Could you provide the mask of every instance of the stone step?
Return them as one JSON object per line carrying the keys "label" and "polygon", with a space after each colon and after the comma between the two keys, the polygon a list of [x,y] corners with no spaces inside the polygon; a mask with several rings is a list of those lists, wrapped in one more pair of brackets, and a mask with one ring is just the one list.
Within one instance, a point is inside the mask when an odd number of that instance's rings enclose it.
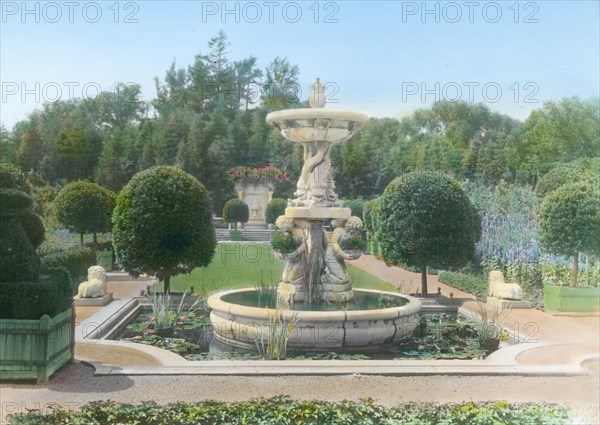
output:
{"label": "stone step", "polygon": [[[241,229],[243,242],[244,241],[267,242],[270,241],[270,230],[266,229],[256,228],[247,228],[245,229]],[[216,237],[218,241],[230,241],[230,229],[215,229]]]}

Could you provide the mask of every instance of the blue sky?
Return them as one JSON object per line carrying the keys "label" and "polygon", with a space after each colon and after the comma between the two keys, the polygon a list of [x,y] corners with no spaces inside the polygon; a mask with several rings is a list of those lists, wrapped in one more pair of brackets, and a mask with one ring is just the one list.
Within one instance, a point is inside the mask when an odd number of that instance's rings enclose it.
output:
{"label": "blue sky", "polygon": [[153,1],[125,2],[33,2],[1,1],[0,78],[2,84],[0,120],[8,129],[45,101],[94,95],[98,89],[110,91],[116,82],[136,82],[142,85],[145,100],[155,97],[154,77],[162,78],[174,58],[180,67],[188,67],[197,53],[207,53],[207,41],[223,29],[230,38],[229,59],[237,60],[254,55],[262,69],[277,56],[285,57],[300,68],[303,97],[308,97],[308,88],[317,76],[337,89],[337,104],[329,107],[357,110],[373,116],[400,116],[441,99],[483,102],[493,109],[523,120],[546,100],[575,95],[585,98],[599,95],[600,33],[599,1],[522,1],[474,2],[340,1],[175,2]]}

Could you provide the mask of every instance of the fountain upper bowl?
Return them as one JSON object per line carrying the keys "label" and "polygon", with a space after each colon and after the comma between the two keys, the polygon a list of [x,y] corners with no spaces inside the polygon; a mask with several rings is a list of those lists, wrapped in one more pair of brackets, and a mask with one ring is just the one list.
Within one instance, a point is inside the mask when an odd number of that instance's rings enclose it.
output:
{"label": "fountain upper bowl", "polygon": [[317,141],[323,141],[333,143],[341,142],[349,139],[359,130],[363,127],[369,118],[364,114],[350,111],[319,108],[300,108],[298,109],[291,109],[273,112],[267,115],[266,119],[267,123],[278,129],[282,135],[286,139],[294,142],[305,143]]}

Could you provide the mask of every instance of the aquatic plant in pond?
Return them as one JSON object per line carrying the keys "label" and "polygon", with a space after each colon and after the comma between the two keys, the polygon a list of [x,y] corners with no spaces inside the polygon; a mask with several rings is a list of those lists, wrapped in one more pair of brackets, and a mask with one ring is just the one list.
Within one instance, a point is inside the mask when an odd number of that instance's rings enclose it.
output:
{"label": "aquatic plant in pond", "polygon": [[149,294],[148,298],[152,311],[152,315],[150,318],[150,324],[154,330],[161,329],[170,328],[178,324],[183,324],[191,314],[202,306],[203,299],[198,297],[191,306],[185,307],[185,299],[188,294],[187,290],[182,296],[178,306],[175,308],[170,294]]}
{"label": "aquatic plant in pond", "polygon": [[267,344],[265,347],[265,342],[261,335],[257,335],[255,340],[256,348],[262,358],[273,360],[281,360],[286,358],[287,352],[287,347],[290,335],[296,327],[297,321],[297,313],[292,316],[288,321],[284,319],[281,310],[277,309],[274,313],[269,315],[269,320],[267,340]]}
{"label": "aquatic plant in pond", "polygon": [[258,306],[263,307],[271,306],[275,305],[277,298],[277,285],[272,283],[272,274],[271,277],[271,283],[266,283],[263,278],[263,274],[261,269],[260,281],[255,285],[255,289],[258,297]]}
{"label": "aquatic plant in pond", "polygon": [[[163,338],[155,334],[148,325],[149,315],[143,312],[127,329],[123,339],[127,341],[146,344],[171,351],[191,361],[222,360],[250,360],[273,359],[284,360],[366,360],[425,359],[429,360],[444,359],[478,359],[486,356],[486,352],[479,343],[482,326],[463,316],[452,314],[424,314],[419,317],[420,324],[413,335],[382,350],[357,354],[330,351],[326,352],[311,352],[301,353],[288,351],[285,346],[286,340],[293,336],[295,324],[292,320],[284,323],[277,314],[271,316],[272,320],[267,327],[270,334],[265,345],[256,338],[257,350],[232,349],[225,351],[223,346],[216,349],[211,348],[212,330],[208,317],[193,313],[186,322],[175,326],[173,337]],[[500,340],[507,336],[499,333]]]}

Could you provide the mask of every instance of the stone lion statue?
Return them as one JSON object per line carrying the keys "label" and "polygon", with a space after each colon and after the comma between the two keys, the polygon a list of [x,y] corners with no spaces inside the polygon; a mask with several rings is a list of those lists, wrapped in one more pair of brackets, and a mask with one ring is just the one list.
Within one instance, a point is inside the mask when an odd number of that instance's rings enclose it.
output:
{"label": "stone lion statue", "polygon": [[501,271],[495,270],[489,273],[488,282],[488,290],[489,296],[500,299],[515,300],[522,300],[523,294],[522,288],[517,283],[506,283],[503,275]]}
{"label": "stone lion statue", "polygon": [[102,266],[92,266],[88,268],[88,280],[80,284],[78,288],[78,296],[81,298],[97,298],[102,297],[107,294],[106,271]]}

